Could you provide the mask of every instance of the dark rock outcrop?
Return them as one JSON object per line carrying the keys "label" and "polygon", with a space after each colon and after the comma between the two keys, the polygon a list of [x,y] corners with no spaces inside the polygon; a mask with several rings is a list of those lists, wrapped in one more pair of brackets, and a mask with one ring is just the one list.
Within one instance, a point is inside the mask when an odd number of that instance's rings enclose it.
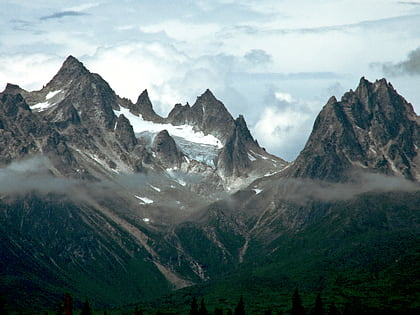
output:
{"label": "dark rock outcrop", "polygon": [[37,115],[33,113],[28,105],[20,94],[8,94],[2,93],[0,96],[0,119],[2,128],[0,128],[0,164],[6,165],[14,160],[18,160],[28,156],[42,153],[52,161],[52,165],[63,175],[73,176],[76,169],[83,174],[83,169],[75,160],[67,145],[65,137],[59,134],[52,124],[43,120]]}
{"label": "dark rock outcrop", "polygon": [[389,175],[398,175],[413,180],[420,175],[418,155],[420,128],[419,119],[410,104],[384,79],[372,83],[362,78],[357,89],[346,93],[339,102],[333,96],[324,107],[316,119],[311,135],[305,147],[287,173],[293,176],[340,181],[346,180],[353,169],[367,169]]}
{"label": "dark rock outcrop", "polygon": [[204,134],[209,134],[213,135],[225,143],[227,142],[234,127],[235,123],[231,115],[227,110],[223,103],[216,99],[210,90],[206,90],[202,95],[198,97],[194,105],[191,108],[188,104],[184,106],[177,104],[169,114],[167,120],[170,123],[177,125],[188,124],[193,126],[198,130],[204,132]]}
{"label": "dark rock outcrop", "polygon": [[164,119],[157,114],[154,110],[151,102],[148,95],[148,91],[144,90],[140,95],[137,100],[136,104],[131,105],[130,110],[133,114],[137,115],[141,115],[145,120],[152,121],[156,123],[163,123]]}
{"label": "dark rock outcrop", "polygon": [[167,130],[161,130],[155,137],[152,150],[155,152],[156,156],[162,164],[166,167],[178,167],[181,165],[183,158],[182,152],[178,149],[174,140],[169,134]]}
{"label": "dark rock outcrop", "polygon": [[123,115],[121,114],[118,118],[116,123],[115,130],[116,136],[119,141],[124,147],[127,151],[131,151],[137,144],[137,140],[134,133],[133,128],[130,123],[128,119]]}
{"label": "dark rock outcrop", "polygon": [[[116,118],[112,110],[118,108],[116,95],[105,80],[104,80],[97,74],[90,73],[80,61],[70,55],[65,61],[59,71],[50,82],[46,85],[44,94],[48,91],[62,91],[65,95],[62,101],[56,105],[63,104],[57,108],[53,107],[47,111],[52,120],[59,121],[60,117],[67,115],[62,115],[59,109],[71,105],[76,109],[81,120],[92,126],[103,127],[110,129],[114,128]],[[56,118],[50,116],[55,114]]]}

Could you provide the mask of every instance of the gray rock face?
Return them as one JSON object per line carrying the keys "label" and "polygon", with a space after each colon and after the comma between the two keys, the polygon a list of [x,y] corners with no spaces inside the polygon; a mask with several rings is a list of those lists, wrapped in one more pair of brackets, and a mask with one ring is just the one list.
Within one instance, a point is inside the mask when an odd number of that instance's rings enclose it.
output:
{"label": "gray rock face", "polygon": [[244,117],[241,114],[234,122],[234,127],[225,145],[219,154],[217,162],[217,167],[225,176],[242,177],[247,177],[256,170],[261,174],[264,174],[287,164],[285,161],[268,153],[258,145],[257,141],[254,140],[246,124]]}
{"label": "gray rock face", "polygon": [[371,83],[362,78],[358,87],[355,91],[347,92],[339,102],[333,97],[326,104],[316,120],[310,137],[305,147],[288,172],[294,176],[341,181],[346,179],[352,169],[367,169],[385,174],[402,176],[408,179],[418,180],[420,175],[418,153],[420,129],[419,119],[408,102],[395,91],[391,84],[384,79]]}
{"label": "gray rock face", "polygon": [[159,160],[165,168],[174,167],[180,167],[183,160],[183,155],[181,151],[179,151],[173,138],[169,134],[167,130],[163,130],[157,134],[153,142],[153,150]]}
{"label": "gray rock face", "polygon": [[146,91],[145,89],[140,95],[137,100],[137,102],[130,107],[130,111],[136,115],[141,115],[145,120],[152,121],[156,123],[163,123],[164,119],[158,115],[156,113],[153,108],[152,104],[149,98],[147,89]]}
{"label": "gray rock face", "polygon": [[18,160],[27,156],[41,153],[48,157],[57,171],[64,175],[71,176],[74,174],[74,170],[78,168],[82,175],[84,169],[77,163],[67,145],[65,137],[59,134],[53,125],[44,121],[38,116],[33,113],[20,94],[12,94],[0,93],[0,164],[6,165],[14,160]]}
{"label": "gray rock face", "polygon": [[218,168],[224,170],[224,173],[230,176],[239,176],[244,175],[244,173],[251,163],[250,159],[248,156],[247,151],[254,141],[250,134],[242,115],[235,120],[235,127],[226,143],[226,144],[219,155],[217,164]]}
{"label": "gray rock face", "polygon": [[117,120],[115,127],[115,130],[116,136],[119,141],[124,147],[127,151],[131,151],[137,144],[138,143],[134,133],[133,128],[130,124],[129,120],[123,115],[120,115]]}
{"label": "gray rock face", "polygon": [[211,134],[217,137],[224,143],[226,143],[235,125],[233,118],[227,110],[223,103],[216,99],[212,92],[210,90],[206,90],[202,95],[198,97],[195,103],[191,108],[189,105],[182,106],[178,104],[168,115],[167,121],[175,125],[189,124],[196,127],[200,131],[204,132],[204,134]]}
{"label": "gray rock face", "polygon": [[[73,106],[77,111],[80,117],[81,121],[91,125],[99,125],[104,126],[108,129],[114,128],[116,118],[113,112],[113,108],[117,110],[117,97],[115,93],[110,87],[107,82],[102,79],[99,75],[91,73],[85,68],[83,64],[74,57],[70,56],[66,60],[59,71],[50,82],[46,85],[45,90],[50,92],[55,91],[61,91],[66,95],[60,103],[62,106],[51,108],[50,113],[55,115],[56,117],[60,117],[60,109],[67,106]],[[52,116],[50,119],[54,119]]]}

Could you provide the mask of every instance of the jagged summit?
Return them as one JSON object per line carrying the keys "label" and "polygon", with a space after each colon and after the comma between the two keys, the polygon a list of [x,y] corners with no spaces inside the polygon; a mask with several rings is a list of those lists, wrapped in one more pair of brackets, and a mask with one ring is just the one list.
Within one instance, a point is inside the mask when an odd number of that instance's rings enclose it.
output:
{"label": "jagged summit", "polygon": [[207,88],[204,93],[202,93],[199,97],[198,95],[197,99],[201,98],[206,99],[213,101],[217,101],[217,98],[216,98],[211,90]]}
{"label": "jagged summit", "polygon": [[[16,95],[21,95],[41,127],[43,122],[62,138],[72,155],[73,165],[77,165],[72,171],[68,166],[62,167],[54,164],[57,168],[73,175],[99,179],[123,172],[166,172],[166,169],[177,168],[189,173],[199,173],[212,178],[206,189],[230,189],[229,183],[241,177],[236,187],[242,187],[255,178],[283,167],[284,163],[266,153],[252,137],[242,115],[235,121],[223,103],[208,89],[198,97],[193,106],[177,104],[165,119],[155,112],[147,90],[142,91],[135,103],[118,96],[99,74],[92,73],[75,57],[69,56],[51,81],[39,91],[26,92],[15,85],[8,85],[7,92]],[[38,146],[31,144],[34,152],[42,149]],[[197,190],[204,191],[198,184]]]}
{"label": "jagged summit", "polygon": [[169,114],[167,119],[171,123],[176,125],[191,124],[204,133],[213,135],[220,139],[225,144],[231,132],[232,128],[234,128],[234,120],[222,102],[217,99],[208,88],[203,94],[199,96],[193,106],[186,106],[176,105],[174,109]]}
{"label": "jagged summit", "polygon": [[209,110],[213,112],[226,113],[230,114],[223,103],[217,99],[214,95],[210,90],[211,89],[207,89],[204,93],[197,97],[195,104],[191,107],[195,108],[199,108],[204,111]]}
{"label": "jagged summit", "polygon": [[412,107],[384,78],[373,83],[362,77],[356,90],[345,93],[340,102],[334,97],[330,98],[316,119],[311,135],[305,147],[290,169],[294,176],[341,181],[346,179],[349,171],[360,168],[391,175],[395,175],[418,181],[420,175],[418,154],[420,129],[419,120]]}
{"label": "jagged summit", "polygon": [[10,83],[7,83],[5,88],[3,92],[0,93],[9,94],[14,94],[21,93],[23,89],[18,85]]}
{"label": "jagged summit", "polygon": [[146,88],[139,96],[136,103],[131,106],[130,109],[131,112],[136,115],[142,115],[142,116],[145,120],[152,121],[158,123],[163,123],[164,121],[165,120],[154,111],[153,106],[150,100],[147,89]]}
{"label": "jagged summit", "polygon": [[47,87],[54,88],[60,88],[67,85],[74,80],[80,80],[84,76],[91,74],[88,69],[84,66],[82,62],[70,55],[64,62],[58,72],[53,78],[47,85]]}
{"label": "jagged summit", "polygon": [[86,69],[83,64],[83,63],[78,60],[78,59],[71,55],[69,55],[65,60],[62,67],[62,71],[64,69],[75,69],[77,68]]}
{"label": "jagged summit", "polygon": [[153,107],[148,94],[148,90],[146,88],[139,96],[136,103],[138,105],[142,105],[142,107],[149,109],[153,109]]}

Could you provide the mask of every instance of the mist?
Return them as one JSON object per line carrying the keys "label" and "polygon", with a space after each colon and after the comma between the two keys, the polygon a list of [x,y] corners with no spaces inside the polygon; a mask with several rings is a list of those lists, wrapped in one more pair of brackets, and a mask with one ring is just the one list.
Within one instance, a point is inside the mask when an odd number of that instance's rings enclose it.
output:
{"label": "mist", "polygon": [[77,196],[77,198],[82,198],[80,187],[81,183],[79,180],[74,179],[55,177],[51,172],[52,165],[49,159],[41,155],[37,155],[29,158],[13,162],[4,168],[0,168],[0,194],[5,195],[23,195],[32,192],[37,192],[43,194],[51,194],[49,193],[72,196]]}
{"label": "mist", "polygon": [[362,194],[369,193],[404,192],[413,192],[420,191],[420,184],[400,177],[392,176],[387,176],[382,174],[355,172],[350,175],[350,181],[343,183],[339,183],[308,179],[286,178],[279,179],[274,186],[275,191],[278,198],[286,200],[290,200],[296,202],[306,202],[311,200],[330,201],[336,201],[349,200]]}
{"label": "mist", "polygon": [[[51,162],[46,156],[37,155],[29,158],[13,162],[4,168],[0,168],[0,195],[24,196],[29,193],[35,193],[43,195],[57,195],[72,201],[86,202],[106,200],[129,195],[133,197],[133,206],[137,201],[136,196],[148,198],[155,198],[153,205],[153,210],[146,211],[147,207],[140,207],[153,216],[179,216],[184,217],[197,211],[213,201],[222,200],[233,202],[232,197],[226,193],[213,194],[211,198],[205,198],[192,192],[186,194],[185,190],[172,190],[175,185],[183,186],[189,184],[200,184],[205,178],[199,175],[191,175],[178,171],[170,175],[166,174],[121,174],[110,180],[92,181],[54,176],[51,170],[53,166]],[[420,184],[402,178],[370,173],[354,172],[347,183],[336,183],[310,179],[288,178],[269,179],[256,186],[262,190],[262,197],[267,193],[271,193],[274,200],[287,200],[303,204],[307,202],[317,200],[326,202],[348,200],[365,193],[408,192],[420,191]],[[174,209],[173,213],[167,209]],[[174,194],[167,192],[174,191]]]}
{"label": "mist", "polygon": [[107,199],[122,193],[130,194],[134,196],[140,192],[144,191],[144,197],[148,197],[147,191],[153,190],[157,193],[156,189],[161,190],[177,186],[182,187],[188,184],[192,185],[201,183],[204,178],[198,174],[188,174],[181,171],[173,171],[169,174],[144,174],[140,173],[132,174],[119,174],[112,179],[95,181],[55,176],[51,171],[54,167],[50,160],[46,157],[42,155],[36,155],[31,157],[16,161],[0,169],[0,195],[17,195],[21,196],[30,193],[37,193],[43,195],[54,194],[62,196],[74,201],[85,201]]}

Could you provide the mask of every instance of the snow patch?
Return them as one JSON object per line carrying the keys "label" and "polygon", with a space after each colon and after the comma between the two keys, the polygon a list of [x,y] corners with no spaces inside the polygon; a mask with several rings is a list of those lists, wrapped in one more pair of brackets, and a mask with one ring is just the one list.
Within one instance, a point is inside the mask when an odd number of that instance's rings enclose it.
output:
{"label": "snow patch", "polygon": [[[175,171],[178,169],[176,168],[169,168],[166,170],[170,177],[176,182],[182,186],[186,187],[187,183],[177,175]],[[171,187],[172,189],[172,186]]]}
{"label": "snow patch", "polygon": [[52,98],[56,95],[62,91],[63,90],[55,90],[57,91],[52,91],[47,94],[46,96],[46,100],[48,100]]}
{"label": "snow patch", "polygon": [[151,188],[158,192],[161,192],[161,189],[155,186],[151,185],[150,186]]}
{"label": "snow patch", "polygon": [[38,103],[32,106],[31,107],[32,111],[33,110],[39,111],[37,112],[43,111],[56,104],[51,104],[48,102],[41,102],[43,103]]}
{"label": "snow patch", "polygon": [[148,218],[143,218],[143,221],[147,223],[151,222],[150,221],[150,219]]}
{"label": "snow patch", "polygon": [[254,156],[249,153],[248,152],[248,157],[251,161],[255,161],[256,159]]}
{"label": "snow patch", "polygon": [[154,132],[159,132],[166,129],[171,136],[175,136],[183,138],[191,142],[210,145],[215,146],[220,149],[224,146],[219,139],[212,135],[204,135],[204,133],[195,131],[192,126],[187,125],[175,126],[171,124],[162,124],[156,123],[149,121],[144,120],[141,116],[137,116],[131,113],[129,109],[125,108],[120,105],[120,111],[114,110],[114,113],[118,116],[122,113],[129,121],[132,126],[135,133],[140,133],[145,131]]}
{"label": "snow patch", "polygon": [[136,198],[140,200],[141,200],[140,204],[153,204],[154,202],[154,201],[146,197],[143,197],[135,195]]}
{"label": "snow patch", "polygon": [[260,189],[253,189],[253,190],[257,195],[261,193],[263,191]]}
{"label": "snow patch", "polygon": [[257,153],[251,150],[250,152],[251,152],[255,159],[257,158],[255,157],[258,157],[265,160],[268,160],[268,157],[265,156]]}

